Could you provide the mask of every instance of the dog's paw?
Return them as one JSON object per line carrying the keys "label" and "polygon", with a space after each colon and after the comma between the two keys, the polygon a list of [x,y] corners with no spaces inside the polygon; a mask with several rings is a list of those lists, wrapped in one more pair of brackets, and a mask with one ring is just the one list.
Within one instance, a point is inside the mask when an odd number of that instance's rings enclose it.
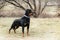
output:
{"label": "dog's paw", "polygon": [[30,36],[28,33],[27,36]]}

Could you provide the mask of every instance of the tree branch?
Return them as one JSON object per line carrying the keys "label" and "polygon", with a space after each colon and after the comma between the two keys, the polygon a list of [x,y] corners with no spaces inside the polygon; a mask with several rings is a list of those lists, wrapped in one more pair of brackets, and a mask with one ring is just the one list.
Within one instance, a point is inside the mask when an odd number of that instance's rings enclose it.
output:
{"label": "tree branch", "polygon": [[0,4],[0,9],[2,9],[5,5],[5,1]]}
{"label": "tree branch", "polygon": [[18,4],[21,8],[25,10],[25,8],[15,0],[13,0],[14,2]]}
{"label": "tree branch", "polygon": [[28,1],[22,0],[29,5],[32,10],[33,10],[32,6],[31,5]]}
{"label": "tree branch", "polygon": [[15,6],[23,9],[24,11],[25,9],[23,6],[19,5],[19,6],[9,1],[5,0],[7,2]]}
{"label": "tree branch", "polygon": [[38,15],[39,17],[41,10],[41,0],[39,0],[39,4]]}
{"label": "tree branch", "polygon": [[35,12],[36,10],[36,2],[37,1],[33,0],[34,10]]}
{"label": "tree branch", "polygon": [[1,9],[6,5],[2,5],[0,8]]}
{"label": "tree branch", "polygon": [[46,1],[44,6],[41,11],[41,14],[47,5],[48,1]]}
{"label": "tree branch", "polygon": [[34,8],[33,12],[34,10],[34,17],[37,17],[37,9],[36,4],[36,0],[32,0],[33,2]]}

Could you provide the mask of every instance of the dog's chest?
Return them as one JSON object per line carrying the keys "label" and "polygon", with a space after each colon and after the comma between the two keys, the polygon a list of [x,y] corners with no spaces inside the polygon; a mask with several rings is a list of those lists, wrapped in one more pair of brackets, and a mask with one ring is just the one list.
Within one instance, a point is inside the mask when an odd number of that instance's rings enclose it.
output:
{"label": "dog's chest", "polygon": [[24,17],[21,19],[21,24],[25,25],[29,24],[30,18]]}
{"label": "dog's chest", "polygon": [[28,20],[25,20],[24,22],[24,26],[25,25],[29,24]]}
{"label": "dog's chest", "polygon": [[27,23],[24,23],[24,25],[27,25]]}
{"label": "dog's chest", "polygon": [[27,25],[28,21],[26,19],[24,22],[24,25]]}

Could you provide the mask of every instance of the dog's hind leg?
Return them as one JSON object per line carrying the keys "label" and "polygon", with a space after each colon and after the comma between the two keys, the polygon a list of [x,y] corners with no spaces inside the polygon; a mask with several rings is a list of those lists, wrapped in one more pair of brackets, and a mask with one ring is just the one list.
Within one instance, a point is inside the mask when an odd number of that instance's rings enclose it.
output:
{"label": "dog's hind leg", "polygon": [[9,35],[10,33],[13,28],[14,27],[15,27],[13,24],[9,30]]}
{"label": "dog's hind leg", "polygon": [[16,26],[15,29],[18,29],[19,27],[20,26]]}
{"label": "dog's hind leg", "polygon": [[10,32],[12,28],[9,29],[9,35],[10,33]]}
{"label": "dog's hind leg", "polygon": [[20,27],[18,26],[16,26],[13,28],[14,32],[15,33],[16,33],[16,29]]}
{"label": "dog's hind leg", "polygon": [[16,25],[13,29],[14,31],[15,34],[16,32],[16,27],[15,29]]}
{"label": "dog's hind leg", "polygon": [[16,29],[12,29],[14,30],[14,33],[16,33]]}

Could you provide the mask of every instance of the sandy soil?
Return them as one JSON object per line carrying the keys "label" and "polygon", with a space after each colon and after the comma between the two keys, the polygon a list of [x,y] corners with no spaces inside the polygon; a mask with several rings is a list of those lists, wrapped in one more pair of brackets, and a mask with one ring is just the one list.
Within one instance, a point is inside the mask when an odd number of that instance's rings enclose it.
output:
{"label": "sandy soil", "polygon": [[14,20],[18,18],[0,18],[0,40],[60,40],[60,19],[58,18],[43,18],[45,19],[41,18],[31,18],[30,31],[30,36],[27,36],[26,33],[26,27],[25,30],[25,37],[22,37],[21,28],[19,28],[15,31],[18,33],[14,34],[13,29],[9,35],[8,31],[13,21]]}

